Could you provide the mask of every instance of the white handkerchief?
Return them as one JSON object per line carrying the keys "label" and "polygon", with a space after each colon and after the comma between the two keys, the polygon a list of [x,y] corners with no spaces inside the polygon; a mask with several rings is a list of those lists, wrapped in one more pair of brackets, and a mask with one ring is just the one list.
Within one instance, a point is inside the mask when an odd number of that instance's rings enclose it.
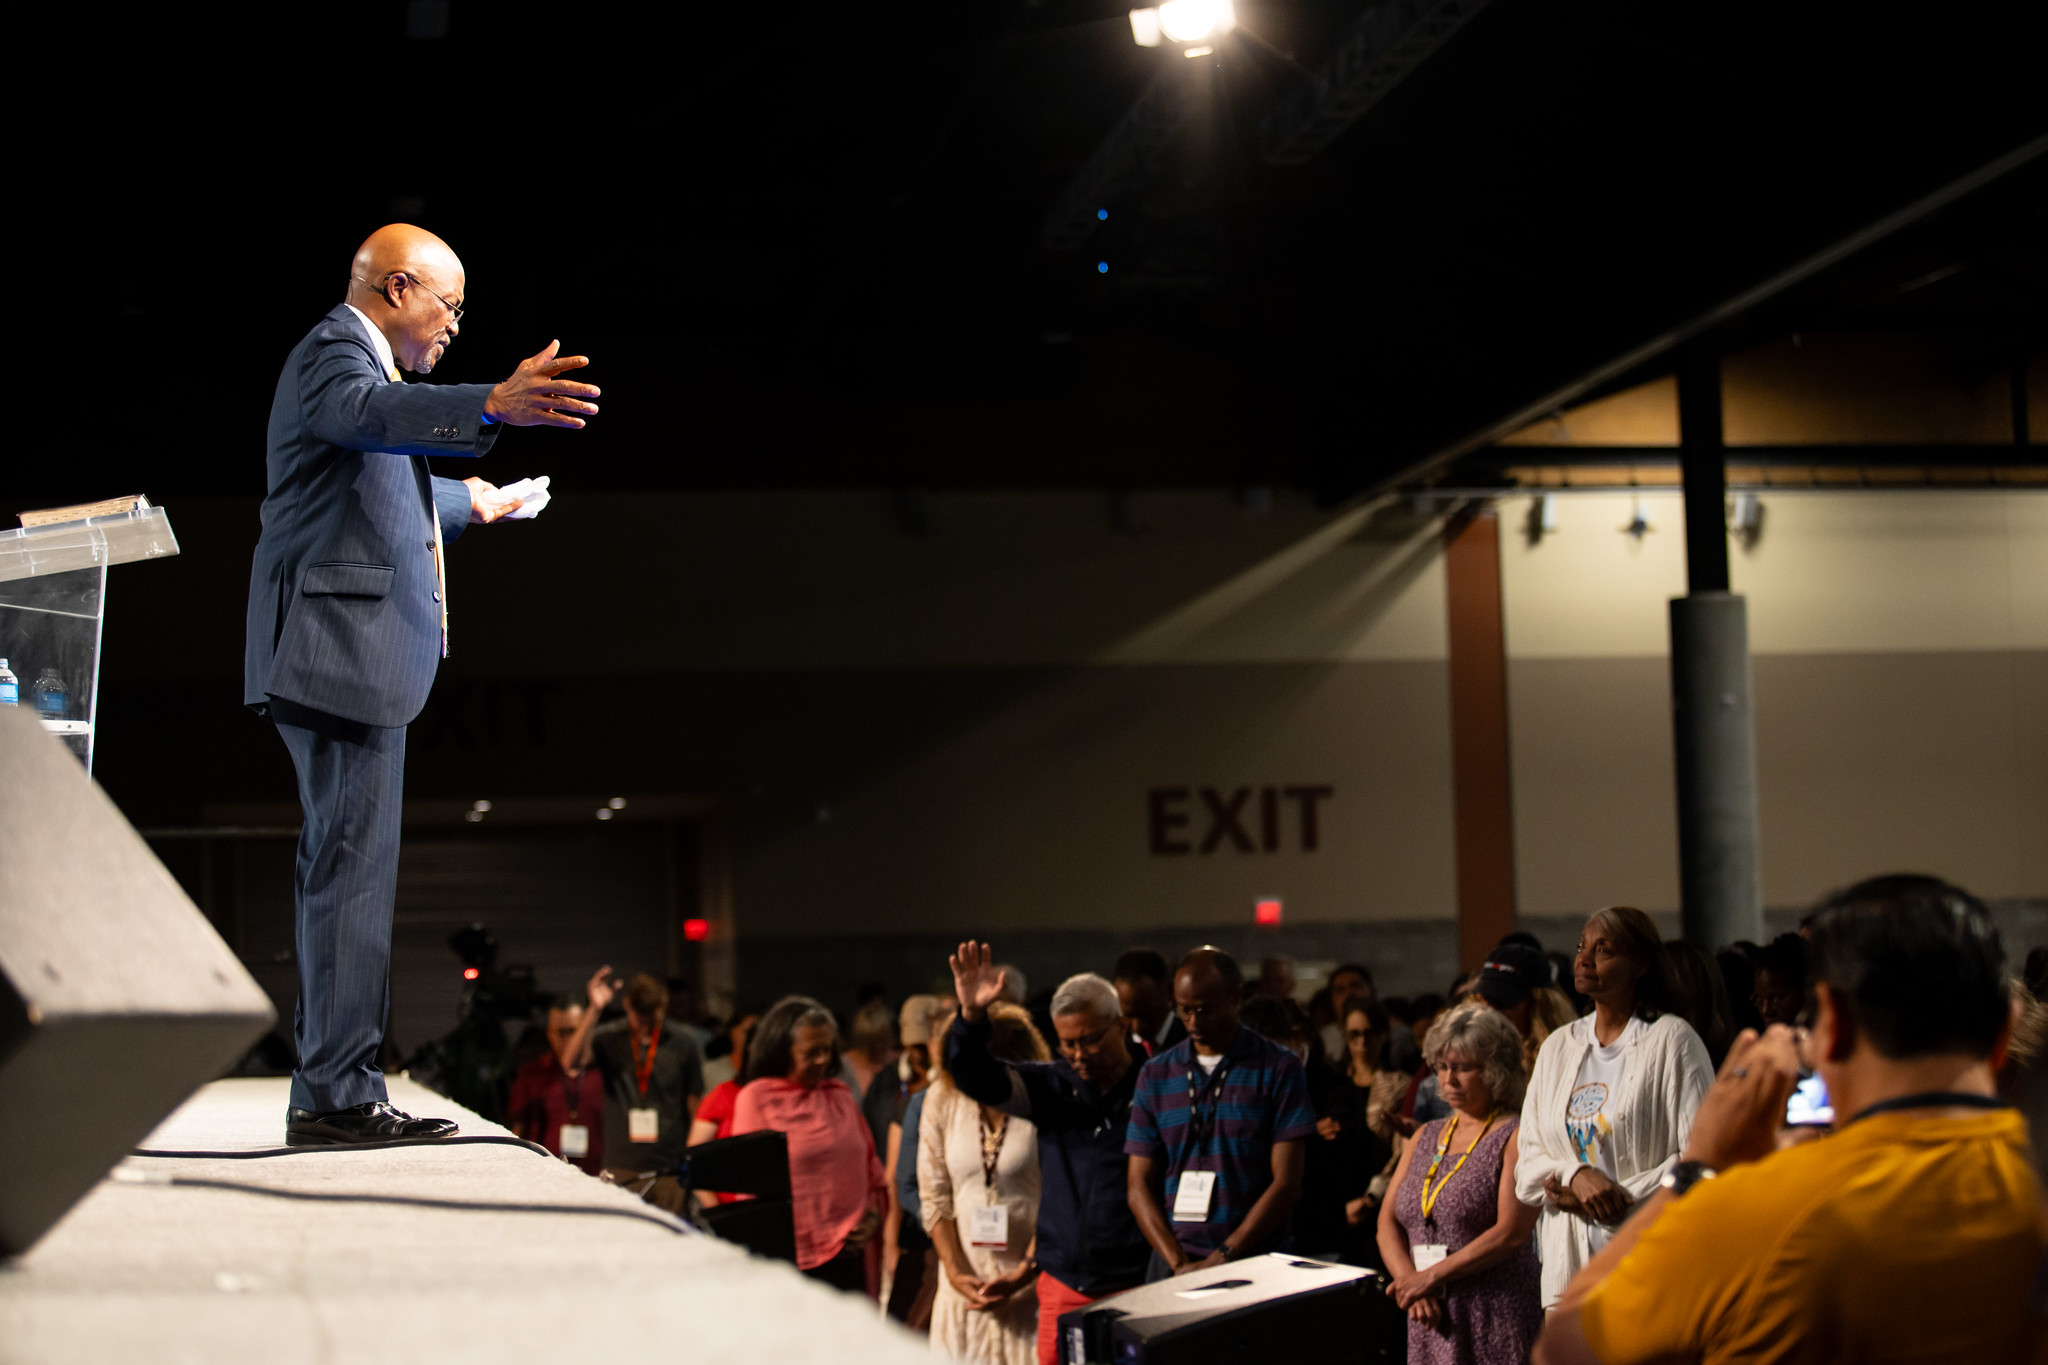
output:
{"label": "white handkerchief", "polygon": [[524,505],[506,515],[504,519],[532,519],[548,504],[551,495],[548,491],[551,476],[541,476],[500,487],[497,491],[496,501],[525,500]]}

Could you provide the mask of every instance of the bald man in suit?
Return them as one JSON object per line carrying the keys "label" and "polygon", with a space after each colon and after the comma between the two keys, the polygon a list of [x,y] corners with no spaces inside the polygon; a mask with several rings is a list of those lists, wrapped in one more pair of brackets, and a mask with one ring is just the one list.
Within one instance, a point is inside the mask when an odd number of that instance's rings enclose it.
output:
{"label": "bald man in suit", "polygon": [[480,478],[451,480],[430,474],[426,457],[482,458],[506,425],[582,428],[600,390],[559,376],[589,363],[551,344],[498,385],[403,384],[399,369],[427,375],[459,333],[467,280],[459,260],[443,240],[419,228],[395,223],[372,234],[353,259],[345,297],[291,352],[278,382],[268,427],[268,488],[251,576],[245,661],[245,703],[273,720],[293,760],[304,814],[294,880],[299,994],[295,1025],[298,1057],[286,1119],[287,1143],[310,1145],[453,1136],[453,1121],[413,1118],[390,1105],[377,1059],[383,1040],[402,801],[405,727],[422,709],[447,644],[445,546],[470,525],[494,521],[521,506]]}

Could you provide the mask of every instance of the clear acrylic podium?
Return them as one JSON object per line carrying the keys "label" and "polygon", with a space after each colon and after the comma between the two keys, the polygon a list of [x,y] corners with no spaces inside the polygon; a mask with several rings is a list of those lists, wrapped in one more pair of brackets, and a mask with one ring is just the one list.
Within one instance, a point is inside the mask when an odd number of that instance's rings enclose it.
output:
{"label": "clear acrylic podium", "polygon": [[143,507],[130,511],[0,532],[0,657],[18,680],[20,709],[39,712],[45,729],[62,736],[90,773],[94,746],[101,635],[108,566],[180,553],[163,508]]}

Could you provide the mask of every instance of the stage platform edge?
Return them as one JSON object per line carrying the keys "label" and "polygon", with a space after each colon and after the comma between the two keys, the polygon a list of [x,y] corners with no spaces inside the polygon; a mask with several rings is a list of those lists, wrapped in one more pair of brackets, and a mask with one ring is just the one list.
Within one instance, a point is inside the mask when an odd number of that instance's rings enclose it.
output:
{"label": "stage platform edge", "polygon": [[[630,1215],[656,1211],[560,1162],[513,1147],[483,1145],[362,1152],[335,1150],[255,1160],[127,1159],[24,1256],[0,1262],[0,1363],[168,1362],[321,1365],[567,1360],[818,1363],[851,1361],[929,1365],[927,1345],[883,1320],[870,1300],[840,1294],[710,1236],[677,1233]],[[231,1078],[202,1087],[141,1145],[151,1148],[239,1150],[282,1145],[287,1080]],[[406,1079],[392,1078],[391,1101],[415,1115],[455,1117],[465,1134],[506,1132]],[[168,1177],[259,1187],[263,1192],[164,1183]],[[411,1198],[457,1202],[459,1209],[381,1201]],[[61,1121],[61,1116],[9,1114],[8,1122]],[[532,1211],[488,1211],[492,1205],[546,1205]],[[558,1212],[576,1205],[609,1213]]]}

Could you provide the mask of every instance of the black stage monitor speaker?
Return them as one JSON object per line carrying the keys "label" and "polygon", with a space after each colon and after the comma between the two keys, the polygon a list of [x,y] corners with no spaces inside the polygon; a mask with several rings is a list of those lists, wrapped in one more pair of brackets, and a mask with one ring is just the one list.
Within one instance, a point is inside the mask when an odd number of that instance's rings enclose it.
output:
{"label": "black stage monitor speaker", "polygon": [[745,1199],[705,1205],[698,1216],[702,1227],[720,1237],[744,1246],[754,1254],[795,1264],[796,1254],[786,1134],[774,1131],[764,1131],[708,1142],[687,1148],[677,1176],[688,1191],[751,1196]]}
{"label": "black stage monitor speaker", "polygon": [[1059,1358],[1063,1365],[1230,1365],[1256,1360],[1340,1360],[1348,1362],[1398,1362],[1406,1359],[1406,1318],[1383,1293],[1379,1278],[1368,1270],[1281,1254],[1271,1254],[1183,1275],[1110,1296],[1059,1317]]}
{"label": "black stage monitor speaker", "polygon": [[791,1191],[786,1135],[778,1131],[767,1130],[711,1141],[686,1148],[678,1175],[681,1183],[690,1189],[759,1196],[789,1198]]}
{"label": "black stage monitor speaker", "polygon": [[0,1255],[22,1254],[178,1104],[236,1060],[276,1017],[264,992],[69,750],[25,709],[0,707],[0,1097]]}

